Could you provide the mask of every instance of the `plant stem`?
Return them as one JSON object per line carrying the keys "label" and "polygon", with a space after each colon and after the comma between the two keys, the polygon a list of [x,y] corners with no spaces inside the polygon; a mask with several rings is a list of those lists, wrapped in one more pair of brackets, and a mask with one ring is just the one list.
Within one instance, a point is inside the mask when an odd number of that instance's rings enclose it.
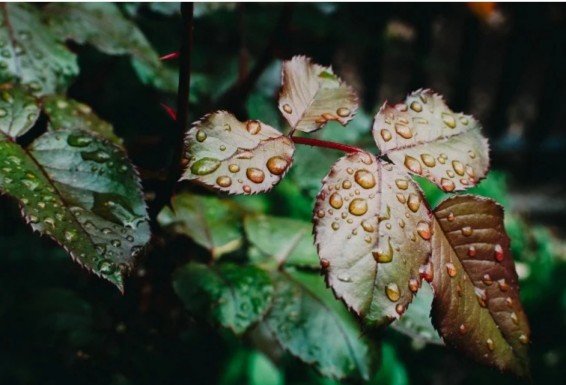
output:
{"label": "plant stem", "polygon": [[339,143],[322,140],[310,138],[302,137],[296,137],[290,136],[294,143],[298,144],[309,145],[315,147],[325,148],[330,149],[341,151],[348,153],[353,153],[363,151],[363,150],[357,147],[347,145]]}

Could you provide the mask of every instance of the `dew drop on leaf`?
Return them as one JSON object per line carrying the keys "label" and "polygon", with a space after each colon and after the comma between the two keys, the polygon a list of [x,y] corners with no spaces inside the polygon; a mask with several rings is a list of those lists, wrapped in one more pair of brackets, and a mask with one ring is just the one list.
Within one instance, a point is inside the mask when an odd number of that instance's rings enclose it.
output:
{"label": "dew drop on leaf", "polygon": [[368,207],[367,203],[365,199],[357,198],[356,198],[351,201],[348,209],[351,214],[358,216],[360,216],[366,213],[368,209]]}
{"label": "dew drop on leaf", "polygon": [[407,155],[406,157],[405,155],[404,165],[411,171],[417,174],[422,174],[422,167],[419,161],[411,156]]}
{"label": "dew drop on leaf", "polygon": [[217,184],[221,187],[225,188],[231,186],[232,182],[232,180],[230,177],[226,176],[219,176],[216,181]]}
{"label": "dew drop on leaf", "polygon": [[239,172],[240,168],[237,164],[230,164],[228,167],[229,171],[233,173],[235,173]]}
{"label": "dew drop on leaf", "polygon": [[422,239],[427,240],[431,239],[432,235],[432,233],[431,228],[429,223],[422,221],[417,224],[416,229],[416,230],[418,234]]}
{"label": "dew drop on leaf", "polygon": [[251,134],[253,135],[257,135],[261,130],[261,124],[259,121],[255,120],[251,120],[247,122],[246,127],[247,131]]}
{"label": "dew drop on leaf", "polygon": [[419,210],[421,203],[419,196],[417,194],[411,193],[409,196],[408,200],[407,205],[410,210],[415,213]]}
{"label": "dew drop on leaf", "polygon": [[462,236],[463,235],[468,237],[471,236],[473,233],[473,231],[471,227],[470,226],[466,226],[461,229]]}
{"label": "dew drop on leaf", "polygon": [[257,184],[259,184],[263,182],[265,178],[265,175],[263,171],[257,168],[248,168],[246,171],[246,175],[249,180]]}
{"label": "dew drop on leaf", "polygon": [[446,268],[448,276],[453,278],[454,277],[457,275],[457,271],[453,263],[447,263],[446,266]]}
{"label": "dew drop on leaf", "polygon": [[375,179],[372,173],[371,174],[368,170],[360,169],[362,170],[357,170],[354,176],[354,178],[357,184],[359,184],[362,188],[367,189],[373,188],[376,184]]}
{"label": "dew drop on leaf", "polygon": [[495,258],[498,262],[502,262],[504,258],[504,253],[501,245],[497,244],[494,249]]}
{"label": "dew drop on leaf", "polygon": [[398,285],[395,283],[390,283],[388,284],[387,284],[385,289],[385,293],[387,297],[390,301],[395,302],[399,300],[401,294]]}
{"label": "dew drop on leaf", "polygon": [[288,166],[288,161],[285,159],[279,156],[275,156],[273,157],[272,157],[268,160],[266,165],[268,169],[272,174],[276,175],[280,175],[284,173]]}
{"label": "dew drop on leaf", "polygon": [[343,199],[341,195],[338,193],[336,192],[332,194],[329,199],[329,203],[332,207],[336,209],[340,209],[342,207],[343,203]]}

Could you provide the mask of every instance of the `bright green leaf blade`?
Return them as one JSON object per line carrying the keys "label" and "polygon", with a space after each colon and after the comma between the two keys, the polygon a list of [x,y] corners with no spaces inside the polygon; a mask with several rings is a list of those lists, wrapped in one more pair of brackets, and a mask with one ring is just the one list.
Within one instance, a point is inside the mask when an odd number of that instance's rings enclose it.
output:
{"label": "bright green leaf blade", "polygon": [[441,97],[429,90],[419,90],[408,96],[404,103],[392,107],[384,104],[374,119],[373,132],[374,138],[382,153],[386,155],[395,163],[406,168],[412,173],[425,177],[447,192],[462,190],[474,186],[486,175],[489,165],[489,160],[487,140],[480,134],[481,126],[472,116],[452,112],[445,104]]}
{"label": "bright green leaf blade", "polygon": [[329,121],[337,121],[343,125],[347,124],[353,117],[358,107],[358,98],[352,89],[344,83],[335,75],[330,67],[325,67],[312,63],[310,59],[303,56],[295,56],[289,61],[284,61],[282,69],[282,87],[279,98],[279,109],[293,129],[307,132],[311,132],[321,128]]}
{"label": "bright green leaf blade", "polygon": [[36,94],[45,94],[64,90],[78,73],[78,68],[75,55],[59,42],[49,27],[42,22],[40,12],[37,7],[23,3],[3,3],[0,8],[0,41],[5,42],[0,49],[0,82],[8,82],[17,81],[27,86]]}
{"label": "bright green leaf blade", "polygon": [[36,99],[26,91],[18,87],[7,84],[0,86],[0,132],[13,139],[23,135],[34,125],[40,113],[40,110]]}
{"label": "bright green leaf blade", "polygon": [[90,271],[108,280],[123,290],[123,275],[131,270],[135,258],[149,240],[150,234],[145,204],[142,198],[138,176],[128,160],[120,149],[88,134],[69,131],[48,132],[35,140],[27,151],[1,135],[0,140],[0,190],[19,200],[23,216],[33,229],[52,238],[67,250],[73,259]]}
{"label": "bright green leaf blade", "polygon": [[528,372],[527,355],[527,345],[529,341],[529,328],[527,319],[520,302],[518,280],[503,223],[503,208],[491,200],[472,196],[460,195],[443,201],[435,210],[432,263],[434,273],[432,283],[435,295],[432,313],[433,322],[447,345],[457,348],[478,361],[523,376]]}
{"label": "bright green leaf blade", "polygon": [[249,216],[245,218],[244,225],[245,230],[250,243],[258,248],[267,257],[269,261],[273,261],[277,266],[282,264],[308,267],[315,268],[319,267],[319,260],[316,249],[313,243],[312,230],[312,224],[310,223],[288,218],[282,218],[259,215],[261,216]]}
{"label": "bright green leaf blade", "polygon": [[72,99],[67,98],[61,95],[50,95],[43,98],[43,108],[47,115],[50,123],[49,128],[52,130],[86,130],[101,136],[109,140],[118,145],[122,145],[122,140],[114,134],[112,125],[98,117],[89,106]]}
{"label": "bright green leaf blade", "polygon": [[341,299],[370,325],[377,326],[389,323],[403,314],[420,285],[419,269],[426,261],[430,253],[430,215],[417,186],[403,169],[384,162],[365,152],[346,155],[337,162],[323,181],[323,186],[318,196],[314,213],[315,237],[322,266],[325,270],[328,284]]}
{"label": "bright green leaf blade", "polygon": [[170,226],[176,233],[185,235],[191,238],[198,244],[209,250],[214,258],[238,249],[242,243],[242,235],[240,229],[240,215],[236,207],[231,202],[212,197],[206,197],[184,193],[175,196],[171,201],[172,209],[165,207],[157,217],[161,226]]}
{"label": "bright green leaf blade", "polygon": [[196,122],[187,134],[186,141],[186,157],[190,161],[180,180],[194,180],[219,190],[233,194],[252,194],[271,190],[285,175],[292,163],[294,150],[294,145],[292,141],[275,129],[257,120],[251,120],[244,123],[237,120],[233,115],[222,110],[205,116],[202,120]]}
{"label": "bright green leaf blade", "polygon": [[356,378],[369,379],[375,359],[373,347],[366,339],[360,336],[359,328],[355,320],[331,294],[318,274],[295,272],[288,272],[277,275],[273,304],[264,321],[275,337],[286,350],[303,361],[313,365],[321,374],[334,379]]}
{"label": "bright green leaf blade", "polygon": [[261,318],[267,310],[273,294],[273,287],[270,277],[265,271],[253,266],[240,266],[228,263],[209,266],[202,264],[190,262],[175,273],[173,285],[176,292],[183,302],[189,312],[196,316],[208,318],[212,321],[232,330],[235,334],[242,334],[253,324]]}

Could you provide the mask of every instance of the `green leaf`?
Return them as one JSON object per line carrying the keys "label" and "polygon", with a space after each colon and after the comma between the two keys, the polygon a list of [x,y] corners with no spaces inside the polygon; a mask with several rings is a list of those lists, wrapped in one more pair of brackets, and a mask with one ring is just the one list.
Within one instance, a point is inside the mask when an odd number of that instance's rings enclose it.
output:
{"label": "green leaf", "polygon": [[419,268],[427,261],[430,251],[430,215],[417,186],[403,169],[377,159],[369,153],[357,152],[339,159],[324,180],[322,188],[317,198],[314,215],[316,245],[327,280],[337,297],[341,299],[370,325],[377,326],[389,323],[402,315],[420,286]]}
{"label": "green leaf", "polygon": [[353,90],[339,79],[333,72],[331,68],[312,63],[309,58],[302,56],[295,56],[289,61],[284,61],[282,71],[282,87],[279,99],[279,109],[293,129],[306,132],[311,132],[321,128],[329,121],[336,121],[345,126],[352,119],[358,107],[358,99]]}
{"label": "green leaf", "polygon": [[445,104],[441,97],[429,90],[419,90],[408,96],[405,102],[392,107],[384,104],[374,119],[373,132],[374,138],[382,153],[395,163],[406,167],[411,173],[425,177],[447,192],[462,190],[474,186],[487,174],[489,161],[487,140],[480,135],[481,126],[473,117],[458,113],[453,113]]}
{"label": "green leaf", "polygon": [[407,370],[397,355],[395,349],[392,345],[383,342],[382,349],[382,358],[380,368],[378,373],[370,383],[373,385],[410,385],[409,377]]}
{"label": "green leaf", "polygon": [[9,84],[0,85],[0,132],[13,139],[23,135],[32,128],[40,114],[40,110],[36,99],[23,89]]}
{"label": "green leaf", "polygon": [[114,134],[112,125],[98,117],[89,106],[72,99],[67,98],[61,95],[50,95],[43,98],[43,108],[47,115],[50,123],[49,128],[52,130],[85,130],[99,135],[118,145],[122,145],[122,140]]}
{"label": "green leaf", "polygon": [[219,190],[234,194],[251,194],[270,190],[282,179],[292,163],[294,148],[293,142],[274,128],[254,119],[244,123],[237,120],[233,115],[222,110],[205,116],[202,120],[196,122],[188,133],[186,139],[186,156],[189,161],[188,165],[180,180],[194,180]]}
{"label": "green leaf", "polygon": [[250,326],[258,321],[265,313],[272,298],[273,288],[270,277],[265,271],[253,266],[240,266],[230,263],[226,263],[209,266],[202,264],[190,262],[176,272],[173,281],[174,289],[183,302],[189,312],[198,317],[208,318],[212,321],[232,330],[235,334],[243,334]]}
{"label": "green leaf", "polygon": [[0,49],[0,82],[8,82],[17,81],[27,86],[36,94],[45,94],[64,90],[79,71],[75,55],[59,42],[51,29],[41,21],[41,14],[37,7],[24,3],[3,3],[0,8],[0,42],[2,42]]}
{"label": "green leaf", "polygon": [[150,238],[149,224],[137,174],[133,167],[120,149],[98,138],[83,132],[61,130],[47,133],[36,139],[26,151],[3,135],[0,136],[0,190],[18,200],[24,217],[34,230],[49,236],[63,246],[74,260],[90,271],[110,281],[123,291],[123,275],[131,270],[135,258]]}
{"label": "green leaf", "polygon": [[188,236],[198,244],[209,250],[214,258],[238,249],[242,243],[242,235],[240,229],[240,215],[235,205],[228,201],[215,198],[182,193],[174,196],[171,203],[172,209],[165,207],[160,213],[157,219],[161,226],[170,226],[174,232]]}
{"label": "green leaf", "polygon": [[373,348],[367,340],[360,336],[359,328],[354,318],[333,297],[317,274],[294,272],[277,274],[273,304],[264,321],[267,327],[284,348],[304,362],[313,365],[321,374],[335,379],[356,378],[369,379],[375,359]]}
{"label": "green leaf", "polygon": [[245,232],[251,244],[257,247],[261,253],[268,257],[268,262],[272,261],[278,266],[282,264],[290,265],[303,266],[314,268],[319,267],[319,261],[317,253],[313,243],[312,230],[312,224],[310,223],[288,218],[282,218],[259,215],[246,217],[244,223]]}
{"label": "green leaf", "polygon": [[502,207],[492,200],[472,196],[460,195],[445,200],[435,209],[433,225],[432,254],[433,279],[432,284],[435,294],[432,313],[433,324],[438,329],[446,344],[462,351],[475,360],[520,375],[526,375],[528,371],[527,356],[527,345],[529,341],[529,328],[527,319],[520,302],[518,280],[509,248],[509,239],[504,231]]}

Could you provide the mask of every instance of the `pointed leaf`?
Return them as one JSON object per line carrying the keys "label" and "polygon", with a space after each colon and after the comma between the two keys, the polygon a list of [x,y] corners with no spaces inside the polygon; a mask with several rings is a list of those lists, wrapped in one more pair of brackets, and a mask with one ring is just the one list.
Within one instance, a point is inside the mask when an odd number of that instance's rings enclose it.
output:
{"label": "pointed leaf", "polygon": [[42,22],[40,12],[38,8],[26,3],[3,3],[0,9],[0,40],[4,43],[0,49],[0,82],[18,81],[27,86],[36,94],[45,94],[63,90],[67,87],[71,79],[79,73],[75,55],[59,42],[51,29]]}
{"label": "pointed leaf", "polygon": [[325,270],[328,284],[340,298],[369,324],[377,326],[389,323],[403,314],[420,285],[419,268],[428,258],[430,251],[430,215],[417,186],[403,169],[377,159],[369,153],[361,152],[345,156],[337,162],[323,181],[323,186],[317,198],[314,214],[315,237],[322,266]]}
{"label": "pointed leaf", "polygon": [[229,263],[210,266],[193,262],[190,262],[175,273],[173,281],[174,289],[185,305],[188,311],[198,317],[204,317],[212,319],[212,321],[232,330],[235,334],[242,334],[253,324],[259,320],[267,310],[273,294],[273,287],[269,275],[259,268],[252,266],[240,266]]}
{"label": "pointed leaf", "polygon": [[14,139],[25,134],[35,123],[40,114],[40,110],[36,99],[25,90],[19,87],[15,87],[8,84],[0,86],[0,131],[10,138]]}
{"label": "pointed leaf", "polygon": [[185,193],[174,196],[171,203],[172,209],[165,207],[158,216],[158,221],[161,226],[171,226],[176,233],[188,236],[198,244],[208,249],[214,258],[219,257],[224,254],[237,250],[242,245],[242,235],[240,229],[240,216],[236,208],[231,202],[212,197],[206,197]]}
{"label": "pointed leaf", "polygon": [[244,225],[247,236],[251,244],[257,247],[261,253],[268,257],[268,262],[273,261],[277,267],[281,264],[319,268],[319,259],[315,248],[313,244],[312,231],[312,224],[310,223],[288,218],[280,218],[261,215],[259,216],[249,216],[245,218]]}
{"label": "pointed leaf", "polygon": [[527,374],[527,344],[529,340],[529,328],[527,319],[520,302],[518,281],[509,247],[509,239],[505,232],[503,222],[503,208],[490,199],[462,195],[447,199],[436,208],[434,221],[432,265],[434,274],[432,284],[435,294],[432,313],[433,323],[439,331],[447,345],[455,347],[480,362],[521,375]]}
{"label": "pointed leaf", "polygon": [[43,108],[47,115],[50,123],[49,129],[54,130],[66,130],[87,129],[90,133],[95,133],[109,140],[118,145],[122,145],[122,140],[114,134],[112,125],[98,117],[89,106],[72,99],[67,98],[61,95],[50,95],[43,98]]}
{"label": "pointed leaf", "polygon": [[205,116],[202,120],[196,122],[188,133],[186,140],[186,156],[189,160],[188,165],[180,180],[195,180],[219,190],[234,194],[251,194],[271,190],[283,177],[291,165],[294,151],[294,145],[292,141],[275,129],[257,120],[251,120],[244,123],[237,120],[233,115],[222,110]]}
{"label": "pointed leaf", "polygon": [[317,274],[297,272],[280,273],[276,278],[274,298],[272,306],[264,321],[266,326],[285,349],[303,361],[312,365],[324,375],[334,379],[355,378],[369,379],[375,359],[373,346],[364,338],[360,337],[359,328],[354,318],[333,297]]}
{"label": "pointed leaf", "polygon": [[406,167],[411,173],[425,177],[447,192],[462,190],[475,185],[486,175],[489,163],[487,140],[480,135],[481,126],[472,116],[452,112],[446,105],[441,97],[429,90],[419,90],[408,96],[405,102],[392,107],[384,104],[375,118],[373,128],[373,136],[382,153],[395,163]]}
{"label": "pointed leaf", "polygon": [[18,200],[24,217],[34,230],[49,236],[63,246],[76,261],[89,270],[123,288],[123,277],[133,266],[134,258],[148,241],[150,236],[145,204],[142,198],[138,175],[121,150],[105,141],[82,132],[70,131],[47,132],[34,141],[27,151],[0,133],[0,190]]}
{"label": "pointed leaf", "polygon": [[331,68],[312,63],[309,58],[302,56],[295,56],[289,61],[284,61],[282,69],[282,87],[279,98],[279,108],[282,113],[293,129],[305,132],[311,132],[321,128],[329,121],[334,120],[345,126],[352,119],[358,107],[358,98],[352,89],[340,80],[333,72]]}

